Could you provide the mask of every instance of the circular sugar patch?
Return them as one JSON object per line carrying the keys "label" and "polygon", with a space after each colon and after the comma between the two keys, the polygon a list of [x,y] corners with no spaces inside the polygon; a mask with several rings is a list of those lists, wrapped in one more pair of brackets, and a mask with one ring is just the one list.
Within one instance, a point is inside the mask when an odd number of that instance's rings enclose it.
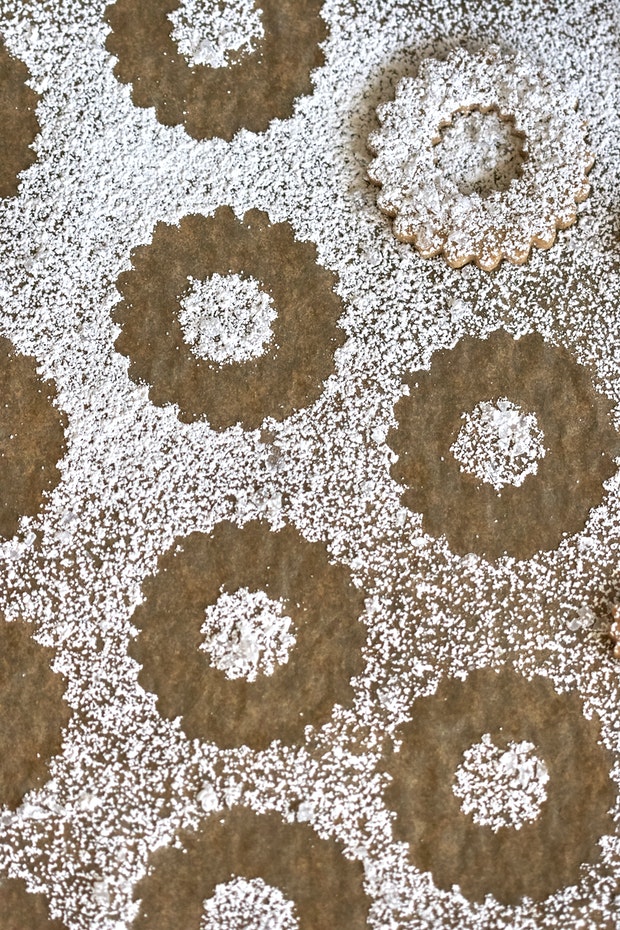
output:
{"label": "circular sugar patch", "polygon": [[257,814],[246,808],[236,807],[224,814],[208,818],[197,833],[184,832],[180,837],[178,847],[158,850],[152,855],[150,872],[136,887],[135,898],[141,899],[140,912],[133,926],[137,930],[201,930],[205,906],[220,886],[235,878],[260,879],[267,885],[279,890],[284,898],[292,903],[299,930],[333,930],[346,927],[350,930],[366,930],[369,901],[363,889],[363,869],[360,863],[345,858],[340,844],[333,840],[322,839],[308,824],[286,823],[274,813]]}
{"label": "circular sugar patch", "polygon": [[[214,429],[223,430],[239,422],[247,429],[258,428],[267,416],[280,420],[315,401],[321,394],[324,382],[334,371],[334,352],[345,340],[337,324],[344,307],[334,291],[336,277],[316,263],[316,248],[310,243],[296,241],[289,223],[271,224],[265,213],[253,209],[240,222],[229,207],[220,207],[212,217],[194,215],[183,218],[178,226],[157,225],[151,244],[133,251],[133,269],[121,275],[116,284],[123,298],[113,314],[123,330],[115,345],[130,359],[130,376],[137,382],[149,383],[149,396],[155,405],[178,404],[180,420],[187,422],[206,419]],[[246,285],[238,301],[247,301],[250,279],[260,284],[267,301],[257,300],[256,312],[268,320],[271,336],[267,344],[265,328],[259,325],[260,350],[247,358],[247,331],[241,325],[237,350],[246,352],[243,359],[197,357],[196,346],[201,334],[196,322],[195,340],[188,331],[188,297],[196,281],[213,281],[214,276],[221,292],[222,277],[231,277],[231,292],[239,293],[240,278]],[[240,309],[237,315],[243,324],[245,316]]]}
{"label": "circular sugar patch", "polygon": [[[611,402],[595,391],[589,372],[562,349],[548,345],[537,333],[516,339],[500,329],[486,339],[464,338],[452,349],[433,354],[430,371],[410,373],[405,380],[408,391],[394,407],[398,425],[388,434],[388,443],[399,456],[390,473],[405,489],[401,497],[405,506],[422,513],[424,530],[437,537],[444,535],[453,551],[463,555],[472,552],[491,559],[506,555],[525,560],[538,551],[556,549],[565,534],[575,534],[584,528],[591,509],[601,503],[605,494],[603,482],[615,472],[614,458],[620,451],[620,439],[610,424]],[[477,461],[469,448],[466,470],[457,456],[464,416],[483,403],[499,408],[500,400],[527,412],[544,442],[544,456],[535,456],[536,470],[521,483],[498,483],[484,469],[490,454],[489,443],[482,438]]]}
{"label": "circular sugar patch", "polygon": [[185,340],[190,346],[195,356],[222,364],[246,361],[263,355],[273,336],[271,326],[277,315],[270,297],[256,280],[235,275],[215,275],[204,281],[190,280],[188,291],[180,301],[181,307],[179,318]]}
{"label": "circular sugar patch", "polygon": [[481,401],[469,412],[462,415],[463,424],[454,443],[450,448],[462,471],[468,472],[484,482],[491,484],[498,492],[507,485],[521,486],[528,476],[537,473],[539,460],[545,456],[544,437],[538,426],[535,415],[527,412],[506,398],[500,398],[494,401]]}
{"label": "circular sugar patch", "polygon": [[202,630],[204,638],[200,648],[208,654],[212,665],[225,673],[228,679],[243,678],[252,682],[261,674],[272,675],[277,666],[288,662],[291,648],[295,645],[294,629],[291,618],[286,614],[286,606],[281,599],[275,600],[267,596],[264,591],[250,591],[246,588],[240,588],[231,594],[222,592],[215,604],[206,609]]}
{"label": "circular sugar patch", "polygon": [[31,638],[28,626],[21,621],[11,622],[0,621],[0,756],[2,763],[0,770],[0,805],[15,809],[21,802],[27,792],[40,786],[47,776],[49,759],[61,750],[62,729],[68,724],[70,711],[63,698],[65,687],[64,680],[49,669],[54,655],[51,650],[38,644]]}
{"label": "circular sugar patch", "polygon": [[547,71],[534,65],[523,55],[506,56],[495,45],[475,55],[459,47],[444,60],[428,59],[421,64],[417,78],[405,77],[398,84],[394,101],[378,107],[381,129],[370,136],[369,147],[377,155],[367,168],[370,179],[382,187],[377,200],[379,208],[393,219],[396,238],[413,244],[424,258],[442,253],[453,268],[473,261],[484,270],[492,270],[504,259],[517,264],[527,261],[532,245],[545,249],[553,245],[557,230],[571,226],[577,219],[577,204],[585,200],[591,188],[586,178],[594,160],[585,142],[585,125],[573,101],[567,99]]}
{"label": "circular sugar patch", "polygon": [[495,832],[506,827],[520,829],[523,824],[537,819],[547,798],[546,785],[550,778],[545,763],[536,753],[536,746],[526,741],[508,741],[507,745],[497,745],[490,734],[486,733],[464,753],[462,761],[456,771],[453,792],[461,802],[461,811],[470,816],[477,825],[491,827]]}
{"label": "circular sugar patch", "polygon": [[279,889],[267,884],[260,878],[250,879],[237,878],[217,885],[213,896],[204,903],[204,917],[200,930],[280,930],[299,930],[299,924],[294,912],[294,903],[286,898]]}
{"label": "circular sugar patch", "polygon": [[31,146],[40,129],[35,112],[39,97],[27,84],[30,77],[27,67],[20,61],[10,55],[4,43],[0,37],[0,124],[2,128],[0,135],[0,197],[5,198],[17,195],[19,174],[35,162],[36,155]]}
{"label": "circular sugar patch", "polygon": [[[599,860],[599,839],[614,829],[609,811],[616,796],[610,777],[612,757],[601,745],[598,720],[585,718],[580,698],[574,693],[557,693],[548,679],[536,676],[530,680],[507,668],[499,672],[484,669],[471,672],[466,680],[452,679],[441,682],[435,694],[415,701],[411,712],[412,720],[396,732],[403,745],[385,763],[393,780],[386,790],[386,802],[396,812],[395,837],[408,843],[412,863],[423,871],[430,871],[437,886],[448,891],[458,884],[463,895],[473,901],[481,901],[490,894],[503,904],[518,904],[525,896],[539,902],[564,886],[579,883],[581,865]],[[466,754],[487,734],[504,753],[514,752],[514,746],[533,745],[546,770],[545,795],[534,818],[493,830],[494,823],[477,824],[469,812],[463,811],[459,776]]]}
{"label": "circular sugar patch", "polygon": [[[141,666],[140,681],[144,688],[156,695],[160,712],[169,719],[179,718],[187,737],[214,741],[221,749],[246,745],[260,750],[276,739],[288,744],[302,739],[306,725],[320,726],[330,718],[334,703],[349,704],[354,694],[349,681],[363,670],[361,650],[366,632],[360,617],[364,608],[364,594],[354,587],[347,568],[330,564],[324,545],[306,541],[289,526],[275,532],[260,521],[249,522],[241,528],[225,520],[209,535],[197,532],[177,542],[160,560],[157,573],[144,584],[145,602],[137,608],[132,621],[140,630],[129,651]],[[217,666],[206,652],[204,625],[213,607],[225,599],[232,612],[231,597],[242,590],[266,594],[261,602],[280,602],[283,613],[293,621],[294,639],[285,658],[259,674],[230,677],[222,666],[221,649]],[[233,664],[238,658],[235,646],[229,655]]]}
{"label": "circular sugar patch", "polygon": [[[165,125],[181,125],[196,139],[219,137],[230,140],[241,127],[256,132],[264,131],[273,119],[291,117],[295,98],[312,92],[311,72],[322,64],[324,59],[320,44],[327,36],[327,27],[320,15],[324,0],[259,0],[261,28],[245,45],[246,54],[239,54],[225,68],[215,45],[209,58],[193,52],[189,61],[183,52],[189,50],[174,40],[181,24],[174,19],[182,4],[173,0],[118,0],[107,8],[106,17],[112,30],[107,40],[107,48],[117,59],[114,70],[119,80],[132,86],[132,99],[137,107],[155,107],[158,121]],[[218,17],[217,4],[213,4],[213,18]],[[211,67],[209,59],[219,66]]]}

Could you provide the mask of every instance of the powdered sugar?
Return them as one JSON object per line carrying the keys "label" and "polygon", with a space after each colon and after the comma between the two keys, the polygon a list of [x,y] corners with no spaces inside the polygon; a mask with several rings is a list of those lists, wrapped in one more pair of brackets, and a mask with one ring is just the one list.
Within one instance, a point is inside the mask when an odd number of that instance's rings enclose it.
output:
{"label": "powdered sugar", "polygon": [[213,68],[223,68],[241,56],[252,52],[264,34],[260,12],[252,0],[227,0],[221,3],[206,4],[200,0],[183,0],[168,17],[173,25],[172,36],[178,46],[180,53],[185,56],[191,66],[207,65]]}
{"label": "powdered sugar", "polygon": [[[501,326],[515,335],[538,330],[549,343],[566,347],[590,372],[598,388],[619,403],[617,204],[620,197],[620,63],[614,3],[574,2],[453,5],[437,0],[421,6],[388,0],[360,5],[327,0],[322,12],[331,29],[313,96],[298,100],[291,120],[277,120],[261,135],[241,131],[232,141],[194,142],[181,127],[162,127],[151,110],[133,107],[128,89],[115,79],[105,46],[104,6],[71,0],[51,5],[10,0],[3,7],[5,41],[27,64],[40,94],[37,161],[22,177],[19,197],[0,203],[3,260],[0,281],[2,331],[20,350],[36,354],[43,375],[54,378],[70,426],[62,480],[35,519],[24,519],[15,538],[0,545],[0,605],[7,616],[31,619],[34,637],[56,649],[56,668],[68,677],[67,700],[75,713],[47,784],[2,818],[1,868],[45,893],[70,930],[123,930],[138,910],[132,894],[155,848],[173,843],[180,828],[194,826],[229,801],[294,818],[299,805],[319,835],[338,838],[365,865],[371,928],[546,929],[559,922],[572,930],[594,930],[617,921],[616,890],[620,843],[614,832],[600,840],[601,863],[584,868],[580,884],[560,889],[543,902],[472,903],[456,890],[443,892],[409,862],[404,844],[395,842],[379,762],[389,736],[444,675],[466,676],[472,668],[513,664],[524,674],[544,673],[559,691],[578,691],[588,713],[601,715],[603,741],[617,761],[611,777],[620,779],[620,695],[616,670],[600,632],[566,625],[584,604],[604,619],[614,598],[620,547],[618,477],[607,482],[605,499],[558,549],[520,562],[457,556],[421,529],[421,516],[402,506],[385,440],[405,373],[427,369],[434,351],[453,346],[466,334],[483,337]],[[260,516],[276,527],[291,523],[308,539],[324,541],[332,558],[349,566],[367,593],[366,670],[355,683],[356,703],[293,749],[274,745],[260,754],[186,740],[177,724],[161,719],[153,696],[140,689],[136,664],[126,656],[143,585],[176,537],[231,519],[241,523]],[[128,362],[113,349],[118,330],[111,320],[118,275],[129,269],[131,249],[150,242],[157,222],[173,223],[193,212],[211,213],[229,203],[238,216],[255,207],[292,224],[299,239],[316,241],[318,260],[337,273],[347,338],[321,399],[285,420],[248,433],[237,426],[216,434],[203,422],[181,423],[171,407],[157,409],[127,375]],[[596,160],[592,195],[578,210],[579,222],[521,268],[502,266],[492,276],[425,260],[395,238],[368,182],[366,139],[377,127],[375,107],[393,98],[399,78],[417,73],[420,59],[444,56],[460,42],[473,54],[490,40],[527,55],[561,82],[566,99],[578,98]],[[82,809],[86,794],[101,801],[94,809]]]}
{"label": "powdered sugar", "polygon": [[522,485],[526,478],[537,473],[539,460],[545,456],[544,437],[538,426],[535,414],[526,412],[506,398],[501,398],[495,402],[481,401],[471,412],[463,414],[464,424],[450,450],[461,466],[461,471],[469,473],[490,484],[499,491],[508,484],[518,487]]}
{"label": "powdered sugar", "polygon": [[264,353],[272,337],[271,325],[277,315],[270,297],[255,279],[234,274],[226,276],[216,274],[201,282],[190,278],[188,291],[180,300],[179,320],[186,340],[197,357],[224,364],[234,362],[240,362],[259,357]]}
{"label": "powdered sugar", "polygon": [[484,112],[477,109],[466,112],[458,112],[453,115],[451,123],[440,130],[440,138],[435,147],[435,162],[441,174],[450,180],[465,198],[476,192],[483,200],[495,191],[506,191],[513,180],[520,176],[522,163],[527,156],[523,143],[523,136],[516,133],[510,121],[501,118],[496,111]]}
{"label": "powdered sugar", "polygon": [[218,885],[212,898],[205,902],[205,913],[199,930],[298,930],[299,924],[294,914],[294,903],[286,900],[279,889],[266,885],[260,878],[249,880],[238,878],[227,883]]}
{"label": "powdered sugar", "polygon": [[222,593],[214,605],[207,608],[205,621],[201,631],[205,639],[200,648],[209,655],[212,665],[224,672],[229,679],[242,678],[253,682],[259,674],[271,675],[277,665],[287,663],[290,650],[295,643],[291,618],[286,615],[286,607],[283,601],[270,599],[263,591],[250,591],[246,588],[241,588],[233,593]]}
{"label": "powdered sugar", "polygon": [[485,733],[480,740],[464,753],[463,761],[455,773],[454,795],[462,801],[461,810],[467,815],[471,816],[476,824],[490,827],[495,832],[507,828],[520,829],[524,824],[535,821],[547,797],[545,786],[549,780],[549,773],[544,761],[536,755],[536,747],[528,741],[510,742],[503,750],[495,744],[490,734]]}

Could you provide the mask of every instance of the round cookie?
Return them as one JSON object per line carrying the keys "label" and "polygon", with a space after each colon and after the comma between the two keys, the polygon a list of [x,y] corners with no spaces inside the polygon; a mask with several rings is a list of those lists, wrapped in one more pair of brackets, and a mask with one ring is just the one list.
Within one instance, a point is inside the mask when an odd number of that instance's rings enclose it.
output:
{"label": "round cookie", "polygon": [[[557,231],[576,222],[578,204],[587,198],[590,188],[587,177],[594,160],[586,145],[584,124],[573,101],[567,100],[546,70],[534,66],[522,55],[505,55],[495,45],[474,55],[459,47],[444,60],[428,59],[423,62],[416,78],[403,78],[397,86],[395,100],[378,108],[381,129],[370,136],[369,147],[377,155],[367,168],[370,179],[381,187],[377,200],[379,208],[393,219],[396,238],[414,245],[424,258],[443,253],[450,266],[457,268],[473,260],[481,269],[494,270],[503,259],[519,265],[527,260],[532,246],[547,249],[554,243]],[[506,189],[492,189],[486,196],[463,190],[457,179],[448,176],[437,160],[442,144],[442,130],[473,111],[482,114],[494,113],[501,121],[510,122],[523,141],[527,156]]]}

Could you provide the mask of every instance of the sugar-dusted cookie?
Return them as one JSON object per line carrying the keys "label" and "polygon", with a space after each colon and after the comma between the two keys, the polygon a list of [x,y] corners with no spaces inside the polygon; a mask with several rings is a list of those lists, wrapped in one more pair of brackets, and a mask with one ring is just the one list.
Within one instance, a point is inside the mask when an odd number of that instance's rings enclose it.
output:
{"label": "sugar-dusted cookie", "polygon": [[377,155],[367,168],[370,179],[382,187],[378,197],[379,208],[393,219],[396,238],[414,245],[424,258],[443,253],[450,266],[458,268],[472,261],[485,270],[494,270],[503,258],[518,265],[526,261],[533,245],[546,250],[554,243],[557,231],[575,223],[578,205],[591,190],[586,177],[594,161],[585,141],[585,126],[574,101],[567,98],[548,72],[521,55],[508,56],[493,46],[475,56],[459,47],[444,60],[428,59],[422,63],[417,78],[405,77],[397,85],[395,100],[378,107],[381,129],[370,136],[369,147]]}

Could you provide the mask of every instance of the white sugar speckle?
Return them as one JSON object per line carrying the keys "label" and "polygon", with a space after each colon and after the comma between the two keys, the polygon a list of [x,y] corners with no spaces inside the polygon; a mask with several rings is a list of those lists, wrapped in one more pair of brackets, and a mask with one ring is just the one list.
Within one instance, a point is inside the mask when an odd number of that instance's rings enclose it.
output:
{"label": "white sugar speckle", "polygon": [[509,743],[506,749],[500,749],[494,743],[489,733],[483,735],[480,741],[465,751],[462,762],[457,769],[453,789],[455,795],[461,802],[461,810],[480,826],[489,826],[495,832],[504,828],[520,829],[524,824],[536,820],[547,797],[546,786],[549,780],[549,773],[544,761],[537,756],[534,745],[526,741]]}
{"label": "white sugar speckle", "polygon": [[206,3],[202,0],[183,0],[168,17],[173,25],[172,37],[191,66],[207,65],[213,68],[223,68],[242,55],[252,52],[264,35],[260,8],[251,0],[228,0],[224,3]]}
{"label": "white sugar speckle", "polygon": [[203,810],[208,813],[217,810],[220,805],[217,793],[214,787],[206,783],[196,797]]}
{"label": "white sugar speckle", "polygon": [[227,276],[215,274],[206,280],[189,279],[189,288],[180,301],[179,321],[185,338],[193,352],[197,357],[223,364],[245,361],[260,357],[265,351],[272,338],[271,326],[277,315],[271,298],[255,279],[234,274]]}
{"label": "white sugar speckle", "polygon": [[519,487],[529,475],[536,475],[538,468],[538,463],[545,455],[544,436],[537,423],[535,413],[524,411],[506,398],[501,398],[495,402],[482,401],[470,412],[463,414],[464,424],[450,450],[460,465],[461,469],[490,484],[499,491],[508,484]]}
{"label": "white sugar speckle", "polygon": [[271,675],[277,666],[288,661],[290,651],[295,643],[292,621],[286,613],[286,605],[281,599],[275,600],[260,590],[251,592],[246,588],[241,588],[233,593],[221,593],[215,604],[206,609],[204,622],[201,631],[204,638],[200,648],[209,655],[213,667],[225,672],[229,679],[245,677],[248,681],[254,681],[259,674]]}

